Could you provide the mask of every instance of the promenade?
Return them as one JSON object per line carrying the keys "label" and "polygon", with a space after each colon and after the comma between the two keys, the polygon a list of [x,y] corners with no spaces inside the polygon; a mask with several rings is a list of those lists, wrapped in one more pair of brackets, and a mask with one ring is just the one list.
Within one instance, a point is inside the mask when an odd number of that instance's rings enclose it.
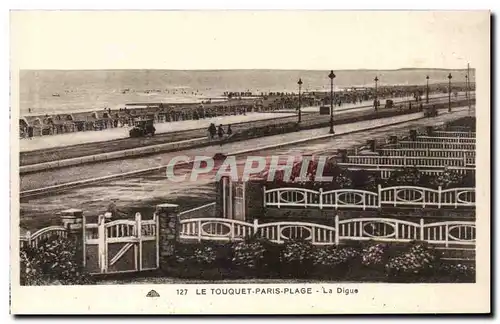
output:
{"label": "promenade", "polygon": [[[77,132],[45,136],[38,136],[31,139],[20,139],[20,152],[28,152],[47,149],[51,149],[82,144],[104,142],[128,138],[131,127],[119,127],[95,131]],[[198,120],[190,120],[161,123],[155,123],[156,134],[167,134],[178,135],[180,133],[192,130],[207,129],[212,122],[216,125],[221,124],[225,126],[229,124],[247,123],[272,120],[291,121],[295,119],[286,118],[296,116],[297,112],[293,110],[281,110],[275,113],[270,112],[262,113],[253,112],[245,115],[223,116],[216,117]],[[371,102],[366,101],[361,104],[345,104],[340,107],[334,107],[335,116],[349,112],[355,112],[373,109]],[[310,113],[319,113],[319,107],[302,107],[303,114]],[[393,98],[396,104],[412,98]],[[431,99],[445,96],[442,94],[434,94],[429,96]],[[461,92],[457,98],[461,98],[465,95]],[[381,100],[382,106],[385,101]],[[384,110],[383,106],[379,109]]]}

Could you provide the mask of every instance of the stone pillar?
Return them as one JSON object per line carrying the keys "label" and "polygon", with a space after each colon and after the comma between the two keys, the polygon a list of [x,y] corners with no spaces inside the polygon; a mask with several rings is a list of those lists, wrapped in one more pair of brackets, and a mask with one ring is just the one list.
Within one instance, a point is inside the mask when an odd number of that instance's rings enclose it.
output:
{"label": "stone pillar", "polygon": [[368,140],[367,143],[368,148],[371,152],[375,152],[376,148],[376,141],[374,140]]}
{"label": "stone pillar", "polygon": [[412,141],[416,141],[417,137],[417,130],[413,129],[411,129],[410,132],[410,140]]}
{"label": "stone pillar", "polygon": [[75,252],[79,260],[84,260],[83,249],[84,244],[83,231],[83,211],[79,209],[70,209],[59,212],[59,216],[63,227],[67,228],[67,238],[75,243],[76,248]]}
{"label": "stone pillar", "polygon": [[178,205],[165,203],[156,206],[156,215],[159,220],[159,265],[161,269],[165,269],[169,262],[175,255],[177,244],[179,239],[180,229],[180,225],[178,215]]}
{"label": "stone pillar", "polygon": [[397,144],[398,142],[398,136],[394,135],[391,135],[389,138],[389,143],[392,144]]}
{"label": "stone pillar", "polygon": [[347,150],[345,149],[339,149],[338,152],[339,152],[340,162],[343,163],[347,163],[348,161],[348,157]]}
{"label": "stone pillar", "polygon": [[69,237],[75,240],[81,241],[83,236],[83,211],[79,209],[69,209],[60,212],[59,216],[63,227],[65,227],[68,231],[68,237]]}

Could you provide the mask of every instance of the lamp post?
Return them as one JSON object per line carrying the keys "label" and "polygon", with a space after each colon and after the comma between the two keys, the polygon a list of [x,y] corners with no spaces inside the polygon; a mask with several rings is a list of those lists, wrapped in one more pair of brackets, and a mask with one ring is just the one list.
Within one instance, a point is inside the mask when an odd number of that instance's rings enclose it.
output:
{"label": "lamp post", "polygon": [[451,82],[452,76],[450,72],[448,76],[449,77],[447,77],[449,81],[449,85],[448,89],[449,99],[448,112],[451,112]]}
{"label": "lamp post", "polygon": [[335,133],[334,130],[333,121],[334,123],[333,116],[333,81],[336,76],[333,71],[332,69],[328,76],[330,78],[331,82],[331,89],[330,112],[330,134],[334,134]]}
{"label": "lamp post", "polygon": [[301,121],[301,87],[303,83],[301,79],[302,78],[299,78],[298,83],[297,83],[299,87],[299,99],[298,116],[298,123],[302,122]]}
{"label": "lamp post", "polygon": [[375,84],[375,103],[374,101],[375,110],[378,110],[378,82],[379,80],[377,76],[374,78]]}
{"label": "lamp post", "polygon": [[426,79],[426,102],[428,105],[429,101],[429,77],[427,74]]}

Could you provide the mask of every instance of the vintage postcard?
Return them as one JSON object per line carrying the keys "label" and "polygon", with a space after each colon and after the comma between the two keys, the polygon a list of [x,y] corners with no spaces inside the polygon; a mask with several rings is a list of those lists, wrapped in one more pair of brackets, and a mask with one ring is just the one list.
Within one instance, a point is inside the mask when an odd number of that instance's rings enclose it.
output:
{"label": "vintage postcard", "polygon": [[11,293],[13,314],[315,314],[490,313],[490,11],[11,11]]}

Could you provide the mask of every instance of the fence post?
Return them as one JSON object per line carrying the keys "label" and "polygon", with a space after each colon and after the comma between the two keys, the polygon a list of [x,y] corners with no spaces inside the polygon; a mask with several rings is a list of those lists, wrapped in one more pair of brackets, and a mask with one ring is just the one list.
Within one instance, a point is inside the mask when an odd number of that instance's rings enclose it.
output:
{"label": "fence post", "polygon": [[445,243],[445,247],[448,247],[449,245],[448,241],[449,231],[449,225],[447,222],[445,228],[446,229],[445,236],[446,234]]}
{"label": "fence post", "polygon": [[339,245],[340,235],[339,218],[338,214],[336,214],[335,217],[335,245]]}
{"label": "fence post", "polygon": [[202,225],[201,220],[198,219],[197,222],[197,231],[198,229],[197,234],[198,242],[201,242],[202,238]]}
{"label": "fence post", "polygon": [[253,236],[257,236],[258,230],[259,228],[258,219],[254,219],[253,224]]}
{"label": "fence post", "polygon": [[424,233],[424,220],[422,217],[420,220],[420,240],[423,241],[425,240]]}
{"label": "fence post", "polygon": [[138,242],[139,243],[134,245],[135,253],[135,260],[136,270],[141,271],[143,267],[142,266],[142,222],[141,215],[138,211],[135,215],[135,219],[136,235]]}
{"label": "fence post", "polygon": [[[178,212],[178,205],[174,204],[164,203],[156,206],[156,214],[158,218],[159,227],[158,231],[159,239],[159,256],[160,262],[159,267],[163,269],[167,266],[171,258],[175,256],[180,232],[180,226]],[[202,228],[198,228],[199,233]]]}
{"label": "fence post", "polygon": [[377,196],[378,202],[378,207],[381,208],[382,202],[382,189],[380,184],[378,184],[378,198]]}
{"label": "fence post", "polygon": [[319,209],[322,210],[323,208],[323,189],[321,188],[319,188]]}
{"label": "fence post", "polygon": [[107,260],[106,237],[107,235],[105,225],[105,219],[104,215],[99,215],[98,218],[98,241],[99,261],[100,269],[101,273],[106,273],[107,271]]}
{"label": "fence post", "polygon": [[442,193],[442,189],[441,186],[438,186],[438,208],[441,208]]}
{"label": "fence post", "polygon": [[26,239],[26,243],[29,248],[31,245],[31,232],[29,231],[27,231],[25,235]]}
{"label": "fence post", "polygon": [[264,184],[263,189],[263,206],[265,209],[266,205],[266,201],[267,197],[266,191],[266,187]]}

